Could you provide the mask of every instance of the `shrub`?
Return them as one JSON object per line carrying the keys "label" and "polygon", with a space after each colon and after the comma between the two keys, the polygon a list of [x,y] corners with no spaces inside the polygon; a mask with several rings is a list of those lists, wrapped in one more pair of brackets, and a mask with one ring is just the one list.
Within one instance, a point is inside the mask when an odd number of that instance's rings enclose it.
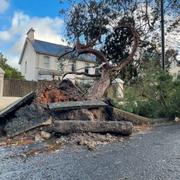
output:
{"label": "shrub", "polygon": [[131,112],[144,116],[152,118],[156,118],[165,117],[173,118],[176,116],[180,116],[180,81],[179,79],[173,80],[172,76],[170,76],[167,72],[163,72],[159,67],[152,63],[153,64],[148,64],[143,70],[141,74],[142,76],[140,80],[135,84],[130,86],[127,86],[125,92],[125,101],[121,108],[130,112]]}

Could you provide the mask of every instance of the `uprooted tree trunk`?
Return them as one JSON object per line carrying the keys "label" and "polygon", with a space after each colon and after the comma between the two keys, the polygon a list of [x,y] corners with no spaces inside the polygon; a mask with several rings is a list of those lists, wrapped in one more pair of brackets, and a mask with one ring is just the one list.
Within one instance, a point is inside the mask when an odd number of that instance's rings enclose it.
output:
{"label": "uprooted tree trunk", "polygon": [[100,79],[93,84],[93,85],[89,90],[89,92],[86,98],[89,99],[97,99],[101,98],[104,94],[106,90],[109,86],[111,81],[110,76],[109,69],[105,68],[104,69],[103,67],[102,72]]}
{"label": "uprooted tree trunk", "polygon": [[[96,50],[92,48],[95,44],[99,37],[98,37],[94,40],[86,45],[81,44],[79,38],[77,38],[77,41],[74,49],[72,50],[74,51],[76,50],[80,56],[81,53],[82,54],[90,54],[95,55],[97,59],[99,59],[102,64],[101,65],[102,70],[101,71],[101,77],[96,81],[95,82],[89,90],[88,94],[83,98],[88,99],[99,99],[103,97],[112,80],[114,80],[121,71],[132,61],[133,61],[133,58],[137,50],[138,46],[138,35],[135,29],[130,26],[132,25],[127,25],[129,24],[125,25],[119,26],[115,29],[122,28],[126,28],[130,30],[133,36],[133,40],[134,44],[132,48],[131,52],[128,57],[120,61],[116,66],[112,66],[102,52]],[[62,55],[59,59],[65,55],[69,54],[66,51],[66,53]],[[84,73],[85,76],[88,76],[88,74]],[[75,72],[73,73],[78,75],[78,73]],[[68,52],[71,53],[72,51]]]}

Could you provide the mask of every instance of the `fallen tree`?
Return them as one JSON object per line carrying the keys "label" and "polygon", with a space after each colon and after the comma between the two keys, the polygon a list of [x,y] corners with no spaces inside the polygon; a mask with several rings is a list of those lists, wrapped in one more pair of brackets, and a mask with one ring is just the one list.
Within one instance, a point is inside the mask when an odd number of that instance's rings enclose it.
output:
{"label": "fallen tree", "polygon": [[[84,99],[99,99],[103,97],[106,91],[110,84],[117,76],[128,64],[132,62],[138,47],[138,40],[139,42],[138,34],[135,29],[132,25],[127,23],[128,24],[121,25],[114,28],[114,32],[119,31],[119,33],[121,29],[125,29],[130,32],[131,36],[132,36],[133,48],[132,46],[131,51],[128,56],[117,63],[113,65],[105,56],[103,53],[95,49],[93,49],[93,47],[98,39],[100,37],[96,37],[96,39],[84,45],[80,42],[80,37],[75,37],[77,38],[75,46],[73,50],[77,52],[79,54],[77,55],[86,54],[91,54],[95,56],[99,61],[101,64],[101,75],[99,79],[100,80],[95,81],[91,88],[89,89],[88,94],[84,95]],[[58,58],[60,59],[67,55],[67,51]],[[79,72],[69,72],[69,74],[75,74],[79,75]],[[81,72],[81,74],[83,74],[86,76],[93,76],[86,73]],[[69,51],[69,53],[72,53],[72,51]],[[66,75],[68,74],[67,72]]]}

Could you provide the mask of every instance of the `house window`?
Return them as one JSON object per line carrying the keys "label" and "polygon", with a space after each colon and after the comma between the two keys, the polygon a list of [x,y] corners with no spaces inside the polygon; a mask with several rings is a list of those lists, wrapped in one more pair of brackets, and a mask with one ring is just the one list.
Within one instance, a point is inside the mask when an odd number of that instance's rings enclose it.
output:
{"label": "house window", "polygon": [[89,67],[89,64],[87,63],[85,64],[85,68],[84,72],[88,74],[89,74],[89,70],[91,70],[87,67]]}
{"label": "house window", "polygon": [[85,73],[89,74],[89,68],[87,67],[85,67]]}
{"label": "house window", "polygon": [[71,71],[74,72],[76,71],[76,66],[73,62],[71,66]]}
{"label": "house window", "polygon": [[44,56],[44,67],[48,69],[50,64],[49,57],[50,56]]}
{"label": "house window", "polygon": [[74,62],[70,61],[68,63],[68,71],[75,72],[76,70],[76,62],[72,61]]}

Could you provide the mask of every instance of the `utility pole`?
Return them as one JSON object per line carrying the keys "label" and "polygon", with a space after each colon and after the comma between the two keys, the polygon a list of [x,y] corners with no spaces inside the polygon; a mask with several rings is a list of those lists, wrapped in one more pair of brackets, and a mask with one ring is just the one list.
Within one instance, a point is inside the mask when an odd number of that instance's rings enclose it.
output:
{"label": "utility pole", "polygon": [[161,55],[162,69],[165,70],[165,43],[164,28],[164,0],[161,0]]}

